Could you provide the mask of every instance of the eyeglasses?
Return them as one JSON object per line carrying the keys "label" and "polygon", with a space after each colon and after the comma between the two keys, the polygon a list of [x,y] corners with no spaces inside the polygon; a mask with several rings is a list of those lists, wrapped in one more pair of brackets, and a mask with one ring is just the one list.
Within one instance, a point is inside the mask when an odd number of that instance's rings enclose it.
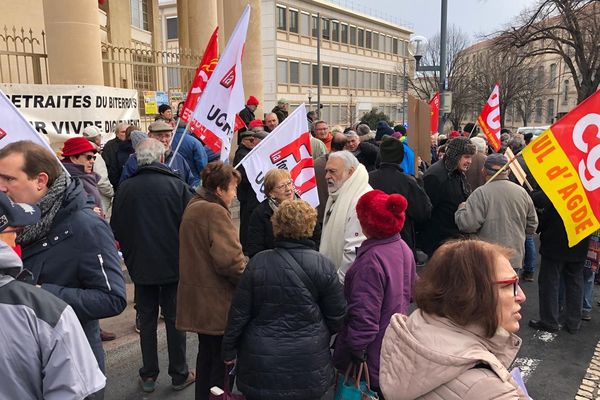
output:
{"label": "eyeglasses", "polygon": [[79,156],[83,156],[85,157],[87,161],[96,160],[96,155],[81,155]]}
{"label": "eyeglasses", "polygon": [[513,289],[513,295],[516,297],[518,293],[519,285],[519,279],[518,277],[514,277],[514,278],[506,280],[499,281],[493,282],[500,285],[511,285],[512,283]]}
{"label": "eyeglasses", "polygon": [[275,189],[279,190],[283,190],[294,186],[294,184],[292,180],[288,180],[288,181],[275,187]]}

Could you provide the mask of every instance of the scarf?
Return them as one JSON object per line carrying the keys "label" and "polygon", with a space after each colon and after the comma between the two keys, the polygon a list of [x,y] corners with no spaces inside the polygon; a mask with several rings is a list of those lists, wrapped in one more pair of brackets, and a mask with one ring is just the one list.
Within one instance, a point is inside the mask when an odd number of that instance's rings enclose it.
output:
{"label": "scarf", "polygon": [[330,193],[325,207],[326,213],[324,218],[322,234],[322,238],[319,251],[333,262],[337,269],[341,268],[345,239],[345,226],[351,213],[355,213],[355,205],[361,195],[372,189],[369,185],[369,175],[364,165],[359,164],[354,172],[335,193]]}
{"label": "scarf", "polygon": [[25,246],[34,242],[46,236],[50,230],[55,217],[61,207],[66,194],[67,188],[72,180],[63,172],[48,189],[48,191],[37,205],[38,205],[41,211],[41,216],[40,221],[36,224],[26,226],[17,236],[16,243]]}

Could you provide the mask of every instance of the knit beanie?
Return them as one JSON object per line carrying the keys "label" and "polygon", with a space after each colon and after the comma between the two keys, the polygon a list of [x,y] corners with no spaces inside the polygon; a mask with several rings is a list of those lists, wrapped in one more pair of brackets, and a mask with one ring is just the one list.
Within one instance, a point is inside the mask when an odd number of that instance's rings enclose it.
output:
{"label": "knit beanie", "polygon": [[398,139],[388,136],[384,136],[381,142],[379,147],[381,162],[400,164],[403,160],[404,156],[404,145]]}
{"label": "knit beanie", "polygon": [[135,150],[141,141],[148,138],[148,136],[145,132],[139,131],[135,130],[137,131],[133,131],[130,135],[130,139],[132,144],[132,146]]}
{"label": "knit beanie", "polygon": [[369,238],[376,239],[382,239],[390,237],[400,232],[404,226],[405,218],[405,211],[407,207],[407,200],[402,195],[396,194],[389,195],[379,190],[373,190],[366,193],[358,200],[356,208],[358,218],[362,228],[363,233]]}
{"label": "knit beanie", "polygon": [[460,158],[464,155],[474,155],[476,152],[476,148],[469,139],[461,136],[450,140],[447,144],[446,151],[443,159],[445,167],[448,172],[451,172],[457,169]]}

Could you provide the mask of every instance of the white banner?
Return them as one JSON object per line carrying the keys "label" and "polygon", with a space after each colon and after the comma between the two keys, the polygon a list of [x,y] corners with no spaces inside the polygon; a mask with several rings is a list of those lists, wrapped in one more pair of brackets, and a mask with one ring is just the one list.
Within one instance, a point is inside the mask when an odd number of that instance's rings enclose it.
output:
{"label": "white banner", "polygon": [[229,160],[231,142],[234,131],[236,114],[245,107],[245,103],[242,74],[242,59],[250,15],[250,6],[247,5],[234,30],[196,106],[193,113],[192,118],[220,139],[222,143],[220,153],[222,161]]}
{"label": "white banner", "polygon": [[1,84],[0,88],[37,132],[46,135],[81,134],[84,128],[90,125],[96,125],[103,134],[103,143],[113,137],[114,128],[117,123],[123,122],[140,126],[140,117],[138,109],[138,91],[133,89],[124,89],[91,85],[45,85],[23,84]]}
{"label": "white banner", "polygon": [[288,170],[293,180],[296,192],[300,198],[306,201],[314,207],[318,207],[319,203],[310,138],[307,121],[305,105],[303,103],[279,125],[246,156],[240,163],[244,168],[247,176],[256,194],[259,201],[263,201],[265,197],[263,181],[266,173],[270,170],[276,168]]}

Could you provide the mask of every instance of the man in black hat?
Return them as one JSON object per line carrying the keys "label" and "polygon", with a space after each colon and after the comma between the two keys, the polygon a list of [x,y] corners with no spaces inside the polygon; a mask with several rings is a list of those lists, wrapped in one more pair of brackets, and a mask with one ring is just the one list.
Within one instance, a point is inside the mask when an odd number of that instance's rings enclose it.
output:
{"label": "man in black hat", "polygon": [[422,242],[419,247],[430,256],[445,240],[460,237],[460,232],[455,222],[454,215],[460,204],[466,201],[471,191],[465,175],[471,164],[472,158],[476,151],[476,147],[466,137],[457,137],[448,142],[444,158],[433,164],[425,173],[423,178],[425,190],[431,201],[433,207],[430,221],[426,226],[422,238]]}
{"label": "man in black hat", "polygon": [[388,136],[384,136],[379,148],[380,162],[378,169],[369,173],[369,184],[375,189],[381,190],[387,194],[399,194],[403,196],[407,199],[408,205],[406,212],[406,218],[404,226],[401,232],[401,237],[415,253],[416,242],[415,231],[415,225],[424,223],[429,219],[432,207],[431,202],[425,192],[418,184],[414,176],[405,174],[400,166],[404,156],[404,147],[402,142],[398,139]]}

